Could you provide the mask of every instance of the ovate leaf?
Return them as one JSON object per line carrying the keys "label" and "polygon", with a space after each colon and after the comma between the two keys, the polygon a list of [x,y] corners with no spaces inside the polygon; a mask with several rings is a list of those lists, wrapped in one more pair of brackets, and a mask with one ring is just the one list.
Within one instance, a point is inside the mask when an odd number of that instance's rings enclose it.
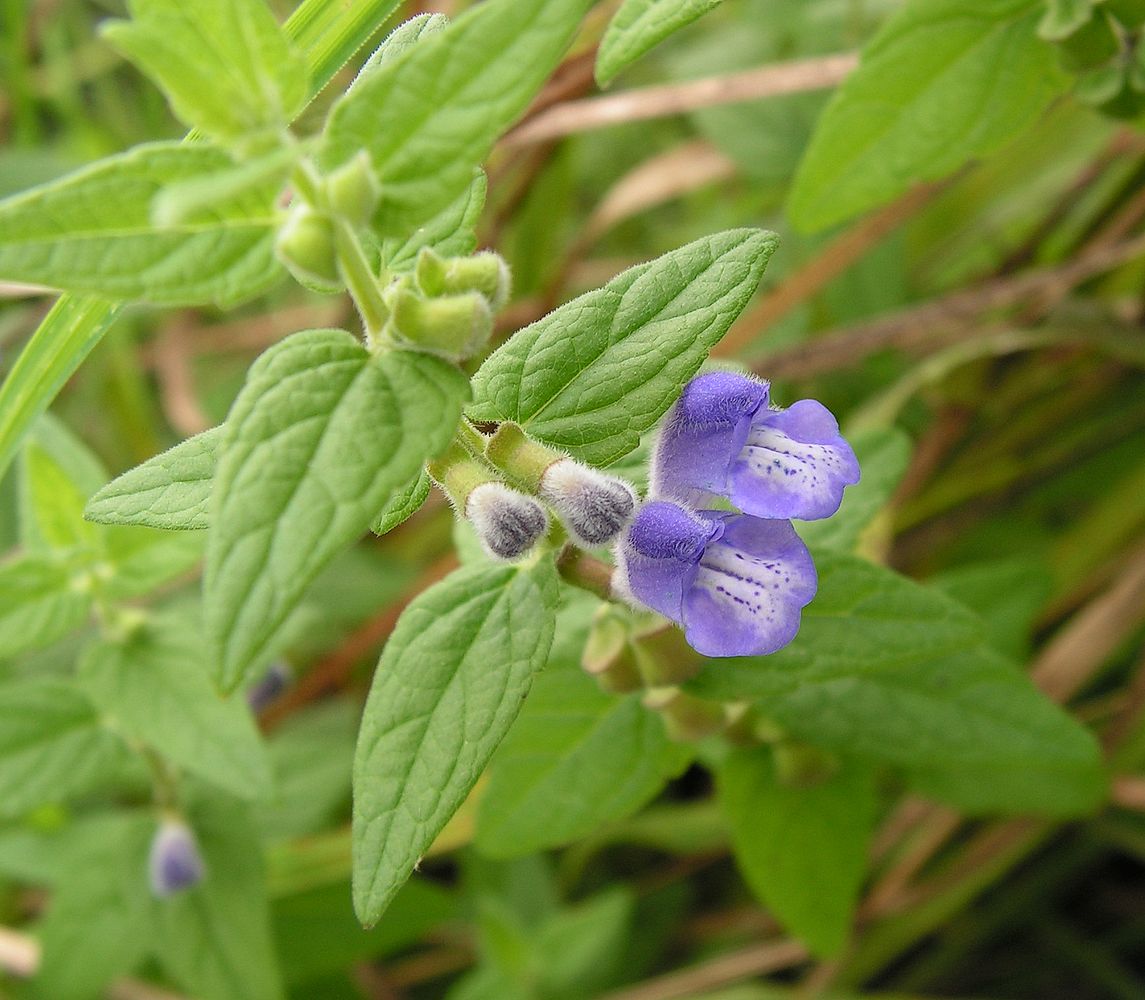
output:
{"label": "ovate leaf", "polygon": [[514,335],[483,364],[473,381],[474,402],[470,413],[476,420],[515,420],[537,438],[557,445],[591,464],[608,464],[637,446],[640,435],[663,415],[755,292],[760,277],[778,242],[774,233],[741,228],[706,237],[620,274],[604,287],[578,297]]}
{"label": "ovate leaf", "polygon": [[109,158],[56,181],[0,202],[0,278],[41,284],[68,290],[172,305],[213,303],[229,307],[265,289],[284,272],[272,253],[278,184],[266,184],[230,199],[225,198],[178,222],[165,224],[153,218],[152,202],[166,186],[234,166],[223,151],[201,144],[152,143]]}
{"label": "ovate leaf", "polygon": [[716,698],[757,700],[765,714],[803,741],[849,755],[899,766],[920,789],[971,812],[1083,813],[1097,805],[1105,791],[1098,746],[1088,731],[1042,694],[1017,667],[985,644],[985,625],[974,614],[941,593],[854,557],[824,551],[818,560],[820,592],[804,612],[800,633],[792,644],[767,657],[715,660],[689,686],[697,693]]}
{"label": "ovate leaf", "polygon": [[196,616],[166,615],[154,618],[124,641],[100,640],[87,649],[81,661],[80,678],[88,694],[103,713],[106,724],[132,739],[153,747],[178,766],[242,798],[254,798],[266,794],[270,784],[269,761],[246,702],[240,697],[220,698],[210,681],[210,664]]}
{"label": "ovate leaf", "polygon": [[429,477],[424,469],[404,487],[395,492],[384,508],[375,518],[370,529],[377,535],[385,534],[402,523],[415,513],[424,503],[428,496],[431,486]]}
{"label": "ovate leaf", "polygon": [[194,887],[154,903],[153,918],[159,961],[186,994],[210,1000],[279,1000],[282,996],[281,978],[271,936],[262,848],[247,807],[221,796],[201,797],[191,805],[188,816],[204,861],[204,879]]}
{"label": "ovate leaf", "polygon": [[804,940],[818,955],[833,956],[845,945],[867,858],[867,849],[877,805],[875,782],[869,767],[847,761],[828,777],[805,783],[784,783],[779,777],[770,748],[733,751],[719,766],[716,778],[720,802],[730,829],[736,861],[753,891],[791,931]]}
{"label": "ovate leaf", "polygon": [[38,930],[43,949],[41,965],[36,981],[42,994],[57,1000],[94,1000],[105,996],[111,980],[128,973],[142,960],[149,947],[151,935],[151,903],[147,882],[148,846],[155,827],[154,817],[141,811],[100,815],[77,824],[58,861],[61,868],[45,919]]}
{"label": "ovate leaf", "polygon": [[25,555],[0,564],[0,659],[47,646],[82,623],[86,618],[91,606],[91,588],[84,584],[82,577],[68,561],[48,555]]}
{"label": "ovate leaf", "polygon": [[535,673],[544,665],[553,637],[558,588],[552,563],[543,561],[530,568],[498,565],[463,568],[418,597],[403,613],[379,663],[362,722],[354,770],[354,899],[358,916],[366,925],[374,924],[430,844],[463,801],[518,712]]}
{"label": "ovate leaf", "polygon": [[606,824],[626,818],[654,797],[670,779],[686,766],[692,755],[691,748],[668,740],[662,718],[642,706],[639,694],[619,697],[603,693],[595,681],[576,666],[569,669],[551,669],[538,678],[523,711],[493,760],[488,788],[483,793],[478,814],[477,843],[484,854],[503,857],[555,847],[586,836]]}
{"label": "ovate leaf", "polygon": [[103,26],[104,36],[163,89],[181,121],[221,140],[238,143],[288,123],[303,106],[308,96],[309,76],[305,58],[290,43],[263,0],[197,0],[192,5],[176,0],[129,0],[130,21],[115,21]]}
{"label": "ovate leaf", "polygon": [[1034,34],[1044,5],[1038,0],[912,0],[901,7],[863,52],[860,66],[839,90],[821,118],[794,183],[788,208],[794,223],[807,230],[820,230],[892,199],[913,184],[945,177],[973,158],[995,152],[1031,123],[1069,84],[1053,50]]}
{"label": "ovate leaf", "polygon": [[392,271],[412,270],[421,248],[430,246],[442,257],[467,255],[475,249],[477,242],[475,228],[485,203],[487,183],[485,173],[477,168],[470,184],[462,194],[431,219],[406,236],[389,238],[382,241],[380,251],[382,266]]}
{"label": "ovate leaf", "polygon": [[471,181],[473,168],[481,164],[502,132],[518,118],[566,50],[591,0],[490,0],[467,11],[445,30],[423,38],[367,75],[335,106],[326,126],[320,158],[326,168],[337,167],[365,148],[383,183],[381,204],[375,221],[384,234],[396,234],[431,218],[462,194]]}
{"label": "ovate leaf", "polygon": [[115,776],[126,759],[126,750],[120,740],[100,724],[96,709],[76,687],[53,679],[4,683],[0,688],[0,815],[13,817],[43,804],[61,802],[92,790]]}
{"label": "ovate leaf", "polygon": [[83,516],[92,521],[106,524],[141,525],[164,529],[202,529],[208,526],[208,512],[211,489],[223,429],[215,427],[196,435],[126,472],[97,491],[87,503]]}
{"label": "ovate leaf", "polygon": [[625,68],[672,34],[691,23],[718,5],[722,0],[625,0],[608,25],[598,51],[595,69],[596,80],[600,86],[605,87]]}
{"label": "ovate leaf", "polygon": [[206,627],[217,661],[217,679],[223,690],[232,690],[269,645],[275,633],[300,600],[308,584],[329,561],[367,529],[373,516],[451,440],[467,390],[461,371],[430,355],[396,351],[373,356],[351,335],[338,329],[299,332],[268,350],[253,366],[228,418],[212,496],[204,591]]}

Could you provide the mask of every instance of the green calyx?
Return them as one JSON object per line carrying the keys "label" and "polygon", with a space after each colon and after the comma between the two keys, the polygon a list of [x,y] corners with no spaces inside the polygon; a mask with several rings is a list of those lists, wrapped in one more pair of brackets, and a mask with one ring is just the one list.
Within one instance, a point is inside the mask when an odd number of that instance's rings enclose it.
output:
{"label": "green calyx", "polygon": [[492,332],[492,315],[485,297],[475,292],[431,298],[423,297],[405,281],[397,281],[383,295],[389,314],[386,331],[396,341],[456,362],[462,361],[479,352],[487,342]]}
{"label": "green calyx", "polygon": [[276,238],[275,251],[279,259],[299,282],[310,289],[324,293],[336,292],[344,286],[339,272],[335,225],[329,215],[303,202],[292,207]]}
{"label": "green calyx", "polygon": [[356,228],[365,227],[374,215],[380,201],[381,190],[368,152],[363,150],[323,179],[324,196],[330,210]]}
{"label": "green calyx", "polygon": [[427,246],[419,252],[414,274],[418,287],[426,296],[442,296],[476,292],[485,298],[493,312],[499,310],[508,299],[510,284],[509,267],[500,255],[491,251],[485,251],[467,257],[443,258]]}
{"label": "green calyx", "polygon": [[539,492],[544,474],[549,467],[566,456],[529,438],[520,426],[510,421],[501,424],[486,444],[485,453],[490,462],[502,470],[515,484],[531,493]]}

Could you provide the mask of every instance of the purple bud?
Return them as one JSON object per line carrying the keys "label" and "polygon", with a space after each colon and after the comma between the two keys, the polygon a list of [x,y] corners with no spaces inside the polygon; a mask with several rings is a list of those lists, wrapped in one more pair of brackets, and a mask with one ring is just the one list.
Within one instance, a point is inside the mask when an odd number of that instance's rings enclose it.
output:
{"label": "purple bud", "polygon": [[260,713],[276,700],[286,691],[293,679],[293,672],[288,662],[279,659],[270,664],[258,681],[249,688],[246,694],[247,703],[254,713]]}
{"label": "purple bud", "polygon": [[511,561],[525,556],[548,530],[548,518],[543,508],[533,499],[497,482],[486,482],[477,486],[470,492],[465,504],[465,517],[470,520],[485,551],[496,559]]}
{"label": "purple bud", "polygon": [[561,459],[548,467],[541,478],[540,494],[556,511],[562,522],[578,544],[584,547],[595,547],[610,544],[631,519],[637,506],[635,490],[623,480],[604,474],[570,459]]}
{"label": "purple bud", "polygon": [[692,511],[669,501],[646,502],[617,546],[617,589],[683,626],[690,646],[707,656],[761,655],[775,651],[790,642],[798,630],[801,610],[815,594],[817,578],[810,554],[788,521],[715,511]]}
{"label": "purple bud", "polygon": [[149,858],[150,883],[152,892],[157,898],[165,898],[192,887],[201,881],[205,873],[204,864],[193,832],[184,822],[171,819],[163,819],[152,841]]}
{"label": "purple bud", "polygon": [[729,372],[714,372],[693,378],[667,417],[653,461],[652,493],[703,506],[713,496],[727,498],[744,512],[763,518],[821,519],[835,513],[841,503],[844,487],[858,482],[860,471],[852,449],[839,433],[838,425],[831,413],[815,400],[801,400],[784,410],[770,410],[768,386],[747,377]]}

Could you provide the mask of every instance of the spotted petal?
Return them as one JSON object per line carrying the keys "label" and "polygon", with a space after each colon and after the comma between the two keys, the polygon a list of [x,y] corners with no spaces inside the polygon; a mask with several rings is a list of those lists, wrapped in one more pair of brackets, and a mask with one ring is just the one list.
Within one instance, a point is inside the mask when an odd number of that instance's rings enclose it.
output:
{"label": "spotted petal", "polygon": [[837,422],[827,409],[814,400],[801,400],[782,412],[761,411],[754,419],[738,457],[731,469],[729,499],[744,512],[767,518],[820,519],[834,514],[840,506],[844,487],[858,482],[861,473],[851,446],[840,436]]}
{"label": "spotted petal", "polygon": [[724,534],[706,547],[697,572],[685,596],[683,617],[688,643],[707,656],[762,655],[776,651],[793,639],[799,627],[801,609],[814,597],[818,581],[811,556],[788,520],[754,518],[746,514],[708,514],[724,523]]}
{"label": "spotted petal", "polygon": [[710,495],[727,496],[729,471],[744,445],[755,414],[767,410],[768,385],[731,372],[711,372],[694,378],[686,387],[665,421],[653,459],[650,481],[652,495],[670,497],[692,504],[700,504]]}

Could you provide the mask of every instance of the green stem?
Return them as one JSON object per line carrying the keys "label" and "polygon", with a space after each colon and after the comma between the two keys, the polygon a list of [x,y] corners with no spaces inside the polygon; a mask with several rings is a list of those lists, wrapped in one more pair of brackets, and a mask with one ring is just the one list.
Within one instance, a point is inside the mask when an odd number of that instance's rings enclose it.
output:
{"label": "green stem", "polygon": [[371,268],[357,234],[344,219],[335,219],[335,231],[339,270],[353,299],[361,317],[369,346],[376,351],[383,346],[382,332],[389,315],[389,311],[382,297],[382,288]]}

